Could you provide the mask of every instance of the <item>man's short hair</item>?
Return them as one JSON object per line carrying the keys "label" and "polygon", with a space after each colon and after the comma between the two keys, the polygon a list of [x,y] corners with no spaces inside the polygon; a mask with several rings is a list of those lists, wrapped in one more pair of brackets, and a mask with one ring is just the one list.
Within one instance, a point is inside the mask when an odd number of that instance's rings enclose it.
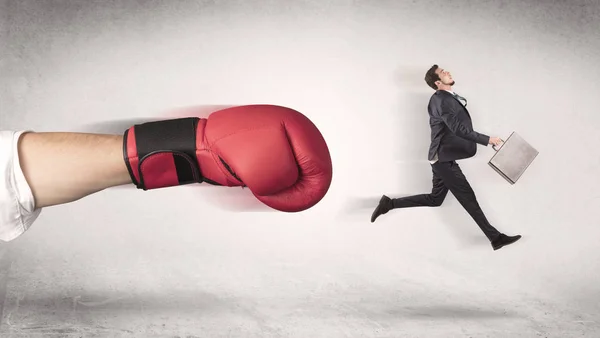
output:
{"label": "man's short hair", "polygon": [[435,82],[440,80],[440,78],[436,71],[439,67],[437,64],[434,64],[426,73],[424,78],[426,83],[434,90],[438,90],[438,88]]}

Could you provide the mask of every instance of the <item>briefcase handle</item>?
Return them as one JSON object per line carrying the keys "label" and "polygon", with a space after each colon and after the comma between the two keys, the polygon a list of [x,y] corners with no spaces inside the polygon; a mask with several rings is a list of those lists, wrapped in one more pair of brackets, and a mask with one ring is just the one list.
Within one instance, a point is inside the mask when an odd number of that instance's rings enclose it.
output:
{"label": "briefcase handle", "polygon": [[[496,149],[496,145],[492,145],[492,148],[496,151],[500,150],[498,149]],[[503,145],[505,142],[505,140],[501,139],[500,139]]]}

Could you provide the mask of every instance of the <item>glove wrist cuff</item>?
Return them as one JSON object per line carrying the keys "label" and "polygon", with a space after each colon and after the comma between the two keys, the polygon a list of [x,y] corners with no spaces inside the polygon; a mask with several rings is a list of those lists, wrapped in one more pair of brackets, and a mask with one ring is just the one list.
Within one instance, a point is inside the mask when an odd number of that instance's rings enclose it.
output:
{"label": "glove wrist cuff", "polygon": [[135,125],[124,132],[123,149],[124,160],[132,180],[138,189],[146,190],[195,183],[202,183],[203,180],[196,155],[196,141],[199,118],[191,117],[151,122]]}

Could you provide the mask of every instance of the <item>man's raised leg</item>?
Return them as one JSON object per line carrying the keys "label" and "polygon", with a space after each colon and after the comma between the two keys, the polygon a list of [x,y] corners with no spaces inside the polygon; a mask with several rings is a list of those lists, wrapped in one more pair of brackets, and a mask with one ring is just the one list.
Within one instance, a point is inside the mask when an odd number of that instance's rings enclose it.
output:
{"label": "man's raised leg", "polygon": [[371,222],[375,221],[378,216],[385,214],[392,209],[414,207],[434,207],[441,206],[446,197],[449,189],[445,186],[443,181],[432,169],[433,173],[432,180],[432,188],[431,193],[424,194],[420,194],[398,198],[391,198],[385,195],[382,196],[377,207],[375,209],[371,217]]}

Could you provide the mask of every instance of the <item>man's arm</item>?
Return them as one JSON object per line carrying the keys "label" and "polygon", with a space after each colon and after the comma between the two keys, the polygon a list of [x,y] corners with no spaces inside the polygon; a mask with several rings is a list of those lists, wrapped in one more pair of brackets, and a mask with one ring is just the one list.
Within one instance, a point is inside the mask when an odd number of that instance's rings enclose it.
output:
{"label": "man's arm", "polygon": [[486,146],[489,145],[490,140],[490,136],[476,132],[464,124],[461,120],[457,118],[456,113],[454,109],[450,104],[448,100],[442,99],[440,113],[442,119],[451,131],[456,135],[460,137]]}
{"label": "man's arm", "polygon": [[28,132],[21,136],[18,145],[19,163],[34,196],[36,209],[75,201],[83,197],[110,187],[132,183],[123,158],[123,135],[113,135],[63,132]]}

